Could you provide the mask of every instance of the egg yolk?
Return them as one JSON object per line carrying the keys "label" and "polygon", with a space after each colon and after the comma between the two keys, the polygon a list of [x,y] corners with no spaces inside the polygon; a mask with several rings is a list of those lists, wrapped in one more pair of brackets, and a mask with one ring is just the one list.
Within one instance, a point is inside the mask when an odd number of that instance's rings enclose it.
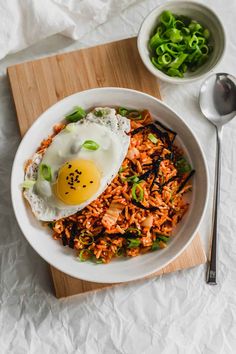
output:
{"label": "egg yolk", "polygon": [[89,199],[97,192],[100,185],[101,174],[93,161],[80,159],[82,160],[73,160],[69,161],[62,166],[59,171],[57,180],[55,186],[55,192],[58,198],[63,202],[68,205],[75,205],[83,203]]}

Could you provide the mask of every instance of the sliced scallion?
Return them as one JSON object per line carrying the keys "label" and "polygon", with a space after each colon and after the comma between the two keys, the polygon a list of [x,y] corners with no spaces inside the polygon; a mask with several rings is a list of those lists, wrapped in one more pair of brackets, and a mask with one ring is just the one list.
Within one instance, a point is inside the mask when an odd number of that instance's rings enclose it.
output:
{"label": "sliced scallion", "polygon": [[98,117],[103,117],[103,112],[100,110],[95,110],[94,113],[95,116]]}
{"label": "sliced scallion", "polygon": [[177,160],[176,164],[175,164],[178,171],[178,173],[183,174],[191,171],[192,169],[191,165],[188,162],[184,157],[183,157],[178,160]]}
{"label": "sliced scallion", "polygon": [[21,186],[23,187],[21,188],[29,189],[33,187],[36,182],[35,180],[26,179],[25,181],[24,179],[24,181]]}
{"label": "sliced scallion", "polygon": [[175,15],[168,11],[164,11],[160,17],[160,22],[157,26],[149,41],[150,57],[152,64],[159,70],[170,76],[174,76],[182,78],[187,71],[195,71],[200,66],[204,64],[212,50],[209,43],[210,37],[210,33],[208,29],[203,27],[201,23],[190,19],[184,16]]}
{"label": "sliced scallion", "polygon": [[98,149],[99,149],[100,145],[94,141],[92,140],[86,140],[82,145],[83,148],[90,150],[94,150],[94,151]]}
{"label": "sliced scallion", "polygon": [[[143,189],[139,183],[134,183],[131,190],[132,197],[134,200],[138,202],[143,201],[144,196],[144,192]],[[137,189],[139,192],[138,196],[137,194]]]}
{"label": "sliced scallion", "polygon": [[84,249],[80,251],[79,256],[80,257],[78,257],[81,262],[84,262],[87,261],[90,257],[91,259],[92,253],[91,251],[87,249]]}
{"label": "sliced scallion", "polygon": [[149,135],[148,133],[148,138],[152,143],[156,144],[158,141],[158,140],[151,132]]}
{"label": "sliced scallion", "polygon": [[151,250],[154,251],[158,250],[159,248],[160,250],[159,241],[155,240],[152,245],[152,246]]}
{"label": "sliced scallion", "polygon": [[123,107],[119,107],[118,109],[118,113],[122,116],[127,116],[128,112],[128,109]]}
{"label": "sliced scallion", "polygon": [[128,118],[132,120],[140,120],[142,119],[142,115],[140,111],[132,109],[125,108],[123,107],[119,107],[118,110],[118,114],[120,114],[120,115]]}
{"label": "sliced scallion", "polygon": [[78,106],[77,108],[76,106],[72,113],[69,114],[65,116],[66,120],[69,122],[76,122],[82,119],[86,116],[86,114],[85,110],[81,107]]}
{"label": "sliced scallion", "polygon": [[158,234],[157,232],[156,236],[157,234],[157,238],[160,242],[160,240],[166,243],[169,242],[169,237],[165,236],[166,235]]}
{"label": "sliced scallion", "polygon": [[137,175],[135,175],[133,176],[128,177],[127,176],[126,181],[134,183],[136,183],[140,180],[139,179]]}
{"label": "sliced scallion", "polygon": [[52,180],[52,176],[51,167],[49,165],[45,164],[42,164],[41,162],[39,169],[40,176],[45,180],[49,182]]}
{"label": "sliced scallion", "polygon": [[140,244],[141,243],[140,239],[136,238],[138,239],[128,239],[128,244],[127,248],[137,248]]}

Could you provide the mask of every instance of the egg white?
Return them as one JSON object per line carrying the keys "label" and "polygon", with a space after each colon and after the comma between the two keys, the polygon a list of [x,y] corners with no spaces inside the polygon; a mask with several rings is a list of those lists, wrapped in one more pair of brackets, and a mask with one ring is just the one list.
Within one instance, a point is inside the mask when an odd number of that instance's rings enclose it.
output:
{"label": "egg white", "polygon": [[[130,137],[126,134],[130,131],[130,123],[128,119],[117,114],[114,108],[102,108],[98,107],[87,115],[83,120],[70,124],[58,134],[54,137],[52,142],[44,154],[37,153],[33,156],[31,164],[26,169],[25,179],[37,180],[33,187],[24,190],[24,196],[29,202],[33,212],[38,219],[44,221],[51,221],[60,219],[71,215],[84,208],[101,194],[116,175],[127,153],[130,141]],[[84,159],[94,161],[101,173],[101,180],[99,189],[90,199],[83,203],[71,206],[65,204],[57,198],[53,192],[52,185],[55,183],[59,169],[66,162],[74,159]],[[50,166],[52,171],[52,181],[50,182],[43,180],[38,173],[39,166],[41,162]],[[94,151],[81,148],[81,146],[85,140],[93,140],[100,145],[98,150]],[[102,117],[98,117],[93,113],[100,110],[104,113]]]}

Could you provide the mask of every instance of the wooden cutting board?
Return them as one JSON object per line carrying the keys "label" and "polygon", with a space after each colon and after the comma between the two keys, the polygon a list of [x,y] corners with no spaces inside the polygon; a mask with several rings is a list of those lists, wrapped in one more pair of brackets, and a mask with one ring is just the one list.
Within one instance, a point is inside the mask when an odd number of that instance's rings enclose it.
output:
{"label": "wooden cutting board", "polygon": [[[160,98],[159,86],[156,78],[149,73],[144,66],[139,57],[136,44],[136,38],[132,38],[95,47],[58,55],[24,63],[12,66],[7,69],[14,101],[21,134],[24,135],[27,130],[42,112],[55,103],[63,98],[76,92],[92,88],[113,86],[130,88],[145,92],[154,96]],[[100,289],[114,284],[101,284],[88,282],[73,278],[51,267],[51,271],[55,289],[55,293],[58,298],[83,293]],[[160,271],[150,276],[153,277],[159,275],[193,267],[206,262],[206,258],[199,235],[196,235],[192,243],[176,260]]]}

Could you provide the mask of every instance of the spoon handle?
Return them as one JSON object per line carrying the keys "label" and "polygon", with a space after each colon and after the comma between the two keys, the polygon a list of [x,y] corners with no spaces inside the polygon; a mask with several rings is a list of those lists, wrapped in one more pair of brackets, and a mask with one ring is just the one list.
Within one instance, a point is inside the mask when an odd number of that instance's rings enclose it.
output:
{"label": "spoon handle", "polygon": [[207,283],[211,285],[215,285],[217,284],[216,280],[216,276],[217,250],[218,228],[218,210],[220,202],[220,187],[221,165],[221,151],[222,131],[222,127],[218,127],[216,128],[217,134],[217,154],[216,158],[215,181],[214,201],[213,205],[214,211],[213,226],[213,230],[211,250],[210,261],[208,266],[207,279]]}

